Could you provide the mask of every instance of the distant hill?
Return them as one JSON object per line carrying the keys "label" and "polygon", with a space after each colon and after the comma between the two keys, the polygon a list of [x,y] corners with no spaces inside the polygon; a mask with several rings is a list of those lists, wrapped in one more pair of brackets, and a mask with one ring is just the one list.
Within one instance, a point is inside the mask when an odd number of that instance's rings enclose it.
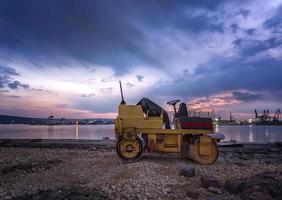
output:
{"label": "distant hill", "polygon": [[61,119],[55,118],[51,120],[47,118],[36,118],[24,117],[14,116],[4,115],[0,115],[0,124],[22,124],[41,125],[67,125],[76,124],[77,120],[79,123],[80,124],[113,124],[115,120],[111,119],[100,119],[96,118],[92,119],[71,119],[59,118]]}
{"label": "distant hill", "polygon": [[4,115],[0,115],[0,124],[14,124],[12,123],[17,124],[45,124],[48,120],[49,119],[39,118],[32,118],[24,117],[14,116]]}

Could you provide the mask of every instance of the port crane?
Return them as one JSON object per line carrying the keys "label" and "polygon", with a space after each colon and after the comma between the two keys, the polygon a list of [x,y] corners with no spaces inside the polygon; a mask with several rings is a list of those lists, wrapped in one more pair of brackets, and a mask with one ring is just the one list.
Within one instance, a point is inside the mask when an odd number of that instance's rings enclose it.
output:
{"label": "port crane", "polygon": [[273,116],[271,116],[269,111],[268,109],[263,111],[263,114],[259,115],[256,109],[255,110],[256,123],[260,125],[267,125],[276,124],[280,124],[279,117],[280,119],[281,112],[279,108],[278,108]]}
{"label": "port crane", "polygon": [[278,108],[275,113],[273,117],[273,123],[277,124],[278,123],[279,125],[280,121],[279,119],[280,119],[281,112],[279,108]]}

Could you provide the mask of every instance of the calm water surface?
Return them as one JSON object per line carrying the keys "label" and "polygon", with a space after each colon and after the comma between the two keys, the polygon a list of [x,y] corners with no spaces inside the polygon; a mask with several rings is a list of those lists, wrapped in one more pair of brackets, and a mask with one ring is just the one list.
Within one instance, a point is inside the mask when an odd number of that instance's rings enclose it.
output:
{"label": "calm water surface", "polygon": [[[108,137],[114,139],[114,125],[67,125],[41,126],[33,125],[0,125],[0,138],[15,139],[15,138],[22,139],[35,139],[39,138],[44,139],[101,139],[104,137]],[[217,132],[224,133],[227,141],[231,140],[235,140],[239,142],[271,142],[282,141],[282,126],[254,126],[250,125],[242,126],[238,126],[234,125],[230,126],[223,126],[217,126],[215,130]]]}
{"label": "calm water surface", "polygon": [[36,138],[45,139],[101,139],[104,137],[114,138],[114,125],[55,125],[51,126],[45,125],[0,125],[0,138],[19,139],[38,139]]}

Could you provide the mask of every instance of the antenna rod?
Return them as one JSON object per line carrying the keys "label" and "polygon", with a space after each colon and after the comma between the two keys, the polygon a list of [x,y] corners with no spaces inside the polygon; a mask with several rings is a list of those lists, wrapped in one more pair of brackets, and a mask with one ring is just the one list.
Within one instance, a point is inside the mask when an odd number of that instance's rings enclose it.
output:
{"label": "antenna rod", "polygon": [[121,96],[122,100],[120,104],[122,105],[127,103],[124,101],[123,92],[122,88],[121,81],[119,81],[120,87]]}

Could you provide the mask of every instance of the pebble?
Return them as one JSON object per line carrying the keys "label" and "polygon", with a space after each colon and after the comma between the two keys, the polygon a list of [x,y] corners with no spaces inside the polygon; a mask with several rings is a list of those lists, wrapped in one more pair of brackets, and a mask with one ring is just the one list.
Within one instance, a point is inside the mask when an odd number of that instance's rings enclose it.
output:
{"label": "pebble", "polygon": [[180,174],[181,175],[188,177],[194,177],[196,173],[196,169],[195,166],[191,165],[186,165],[188,166],[185,166],[182,170]]}
{"label": "pebble", "polygon": [[218,188],[214,187],[210,186],[212,187],[208,187],[208,190],[213,193],[218,194],[222,194],[222,191]]}
{"label": "pebble", "polygon": [[187,190],[186,195],[191,198],[194,199],[198,199],[199,197],[199,193],[191,190]]}
{"label": "pebble", "polygon": [[238,180],[227,180],[225,184],[225,188],[230,192],[236,194],[237,194],[243,190],[244,186],[242,182]]}
{"label": "pebble", "polygon": [[204,188],[207,188],[211,186],[214,187],[218,187],[216,188],[220,187],[220,183],[218,179],[215,177],[202,177],[201,179],[201,183]]}
{"label": "pebble", "polygon": [[218,198],[217,197],[209,196],[205,199],[208,200],[218,200]]}

